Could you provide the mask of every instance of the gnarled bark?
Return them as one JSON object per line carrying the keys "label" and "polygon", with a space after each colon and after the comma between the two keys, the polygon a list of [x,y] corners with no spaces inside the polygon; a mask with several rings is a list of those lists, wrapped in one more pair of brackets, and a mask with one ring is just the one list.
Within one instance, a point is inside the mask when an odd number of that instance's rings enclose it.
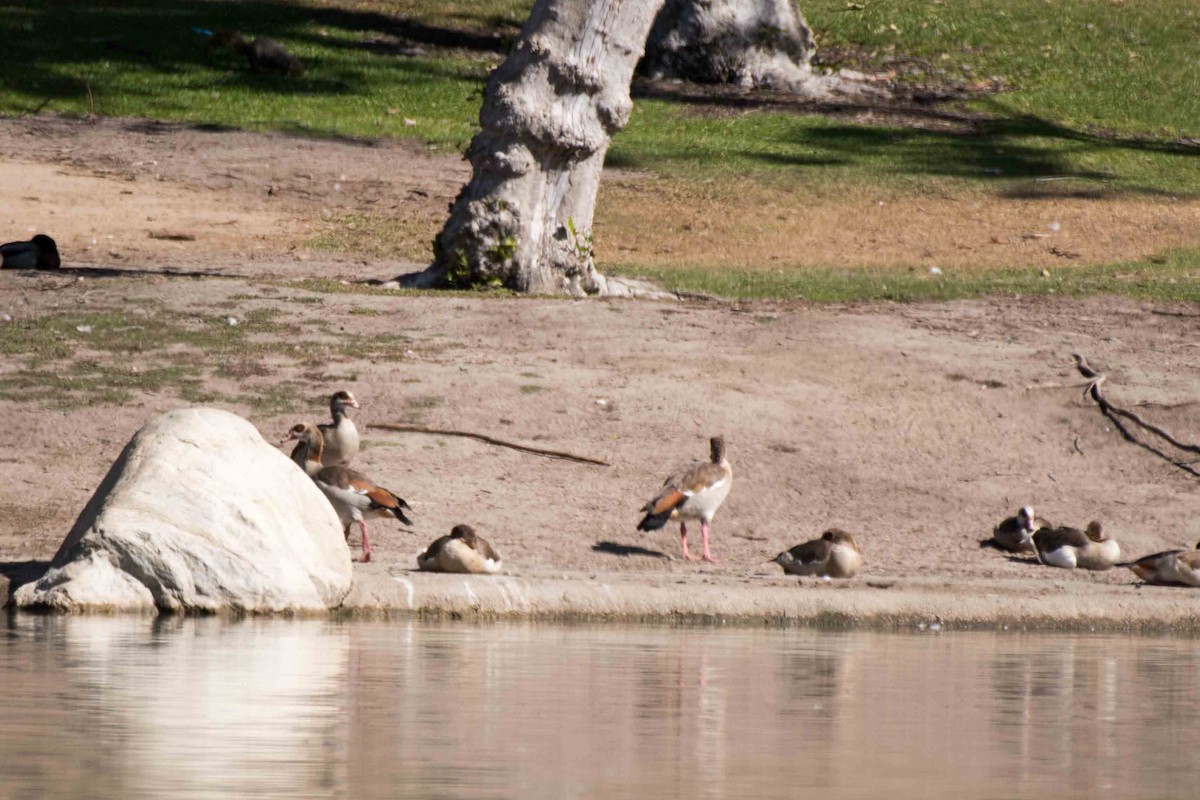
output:
{"label": "gnarled bark", "polygon": [[606,280],[594,268],[591,247],[591,227],[599,178],[611,136],[625,127],[631,113],[630,82],[661,0],[538,0],[511,54],[489,79],[480,116],[482,131],[474,137],[468,152],[474,174],[452,205],[450,217],[435,242],[435,263],[422,277],[421,283],[451,285],[499,284],[521,292],[591,294],[607,292]]}
{"label": "gnarled bark", "polygon": [[824,82],[812,74],[810,61],[815,51],[815,39],[794,0],[666,0],[651,29],[641,70],[654,78],[678,78],[704,83],[717,83],[791,91],[814,95],[826,94]]}

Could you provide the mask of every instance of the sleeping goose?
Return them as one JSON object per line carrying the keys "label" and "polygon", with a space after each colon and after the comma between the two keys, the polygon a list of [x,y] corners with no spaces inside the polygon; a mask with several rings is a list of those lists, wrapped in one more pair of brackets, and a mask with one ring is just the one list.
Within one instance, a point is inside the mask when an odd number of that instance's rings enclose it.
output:
{"label": "sleeping goose", "polygon": [[725,456],[725,444],[722,436],[710,439],[711,456],[708,462],[694,462],[681,468],[666,479],[659,494],[642,509],[645,515],[636,528],[642,531],[660,530],[670,519],[680,519],[682,554],[685,559],[694,559],[688,549],[686,519],[700,519],[704,561],[715,562],[709,547],[709,525],[714,515],[729,493],[732,481],[732,468]]}
{"label": "sleeping goose", "polygon": [[360,442],[359,434],[355,424],[349,415],[348,408],[361,408],[351,392],[342,389],[331,396],[329,405],[332,418],[332,423],[323,423],[318,426],[324,439],[325,448],[321,463],[327,466],[347,466],[359,450]]}
{"label": "sleeping goose", "polygon": [[1054,527],[1047,521],[1036,517],[1032,506],[1025,506],[1018,510],[1017,514],[1002,521],[994,528],[992,541],[987,543],[1011,552],[1035,552],[1031,536],[1037,529]]}
{"label": "sleeping goose", "polygon": [[40,234],[27,241],[12,242],[0,245],[0,267],[7,269],[30,269],[49,270],[61,268],[61,261],[55,241],[47,235]]}
{"label": "sleeping goose", "polygon": [[1078,568],[1099,571],[1111,569],[1120,558],[1119,544],[1104,533],[1100,521],[1091,521],[1085,531],[1069,527],[1043,528],[1032,534],[1032,541],[1039,561],[1045,565],[1069,569]]}
{"label": "sleeping goose", "polygon": [[494,574],[501,570],[501,557],[488,542],[477,535],[472,527],[465,525],[456,525],[449,535],[438,538],[417,556],[417,563],[420,570],[457,573]]}
{"label": "sleeping goose", "polygon": [[362,562],[370,561],[372,550],[370,546],[364,516],[373,516],[397,519],[408,526],[413,524],[403,511],[412,509],[405,501],[390,491],[377,485],[363,474],[342,466],[322,466],[323,438],[318,427],[309,423],[299,423],[290,430],[284,441],[298,440],[300,444],[293,450],[292,459],[306,471],[325,495],[337,513],[348,540],[351,524],[358,523],[362,538]]}
{"label": "sleeping goose", "polygon": [[1178,550],[1166,551],[1143,557],[1132,562],[1122,562],[1115,565],[1131,569],[1139,578],[1151,584],[1162,585],[1200,587],[1200,542],[1194,550]]}
{"label": "sleeping goose", "polygon": [[850,578],[858,573],[863,563],[860,550],[852,535],[835,527],[824,532],[821,538],[805,542],[779,554],[773,560],[789,574],[838,578]]}

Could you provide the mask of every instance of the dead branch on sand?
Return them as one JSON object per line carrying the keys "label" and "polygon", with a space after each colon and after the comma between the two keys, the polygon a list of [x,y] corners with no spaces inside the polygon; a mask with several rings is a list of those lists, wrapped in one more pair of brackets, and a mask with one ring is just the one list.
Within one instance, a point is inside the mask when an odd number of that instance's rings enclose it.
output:
{"label": "dead branch on sand", "polygon": [[419,433],[435,435],[454,436],[474,439],[493,445],[542,456],[601,466],[611,466],[608,462],[601,460],[559,451],[542,449],[501,440],[487,435],[465,431],[430,428],[422,426],[385,423],[374,423],[368,427],[396,432],[411,433]]}
{"label": "dead branch on sand", "polygon": [[1200,446],[1181,442],[1162,428],[1146,421],[1137,414],[1114,405],[1101,394],[1100,387],[1107,378],[1106,374],[1098,372],[1091,368],[1084,356],[1080,354],[1072,354],[1079,372],[1090,381],[1084,395],[1093,399],[1104,413],[1129,420],[1144,429],[1160,437],[1176,448],[1190,453],[1200,453]]}

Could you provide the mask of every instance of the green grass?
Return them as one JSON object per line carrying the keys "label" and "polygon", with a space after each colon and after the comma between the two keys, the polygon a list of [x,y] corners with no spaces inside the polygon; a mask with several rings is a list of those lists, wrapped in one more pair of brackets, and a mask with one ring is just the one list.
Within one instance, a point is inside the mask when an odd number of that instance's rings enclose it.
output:
{"label": "green grass", "polygon": [[749,268],[713,269],[627,268],[625,274],[649,278],[674,291],[702,293],[722,297],[753,299],[802,299],[820,302],[952,300],[1002,294],[1080,296],[1102,294],[1123,295],[1147,300],[1200,302],[1200,249],[1174,251],[1153,262],[1147,261],[1095,266],[1066,267],[1043,274],[1041,269],[993,269],[974,271],[945,270],[940,276],[921,270],[852,270],[848,269],[768,270]]}

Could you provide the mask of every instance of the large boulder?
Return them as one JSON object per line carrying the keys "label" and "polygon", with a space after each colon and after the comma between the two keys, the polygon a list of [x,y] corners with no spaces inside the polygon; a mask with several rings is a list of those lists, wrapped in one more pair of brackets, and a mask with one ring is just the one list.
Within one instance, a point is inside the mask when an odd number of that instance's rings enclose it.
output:
{"label": "large boulder", "polygon": [[322,610],[338,605],[350,589],[353,567],[335,511],[307,475],[283,454],[264,441],[252,424],[233,414],[215,409],[191,408],[166,413],[142,428],[122,451],[57,552],[47,573],[38,581],[20,586],[13,599],[17,606],[72,610],[177,610],[269,612]]}

